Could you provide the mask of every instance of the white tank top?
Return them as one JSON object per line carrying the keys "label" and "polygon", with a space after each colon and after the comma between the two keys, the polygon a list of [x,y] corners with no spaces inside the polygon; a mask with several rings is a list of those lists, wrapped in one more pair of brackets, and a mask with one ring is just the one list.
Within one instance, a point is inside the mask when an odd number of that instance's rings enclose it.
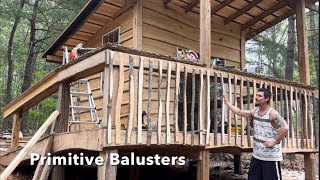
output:
{"label": "white tank top", "polygon": [[266,141],[275,141],[276,138],[279,130],[273,127],[270,122],[270,112],[274,109],[270,108],[263,116],[258,115],[259,109],[258,107],[254,114],[253,122],[254,136],[253,157],[260,160],[267,161],[282,161],[283,157],[282,156],[281,142],[280,144],[276,144],[273,148],[267,148],[262,144]]}

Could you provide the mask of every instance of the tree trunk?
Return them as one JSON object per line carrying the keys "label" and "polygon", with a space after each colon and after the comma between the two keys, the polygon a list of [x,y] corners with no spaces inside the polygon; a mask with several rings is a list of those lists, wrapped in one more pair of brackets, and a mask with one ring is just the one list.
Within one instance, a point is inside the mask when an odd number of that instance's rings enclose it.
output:
{"label": "tree trunk", "polygon": [[318,42],[319,38],[318,30],[316,30],[315,22],[315,18],[316,12],[312,11],[310,13],[310,22],[311,36],[311,44],[312,52],[314,57],[314,61],[316,69],[316,75],[318,86],[319,88],[319,40]]}
{"label": "tree trunk", "polygon": [[[11,102],[12,98],[12,91],[13,73],[13,60],[12,56],[13,52],[13,42],[16,30],[17,30],[17,27],[20,21],[20,14],[16,14],[15,17],[15,19],[11,30],[8,44],[7,55],[8,69],[7,78],[7,84],[5,96],[5,103],[7,104]],[[9,126],[9,122],[8,119],[4,119],[6,120],[3,120],[2,131],[7,130]],[[25,0],[20,0],[19,12],[20,11],[22,11],[25,3]]]}
{"label": "tree trunk", "polygon": [[295,16],[292,16],[288,18],[289,23],[288,24],[288,29],[287,50],[286,68],[285,71],[285,79],[293,81],[293,68],[295,57],[294,50],[295,52],[295,44],[296,46],[295,39]]}
{"label": "tree trunk", "polygon": [[[38,11],[39,9],[38,4],[40,0],[36,0],[33,6],[33,12],[29,20],[30,22],[30,35],[29,44],[28,55],[24,72],[24,77],[21,91],[22,93],[28,89],[31,86],[34,72],[35,62],[37,57],[37,53],[35,52],[36,48],[35,49],[36,41],[36,23]],[[26,128],[26,118],[28,114],[28,111],[24,112],[26,113],[23,113],[21,121],[21,131],[24,132],[25,132]]]}

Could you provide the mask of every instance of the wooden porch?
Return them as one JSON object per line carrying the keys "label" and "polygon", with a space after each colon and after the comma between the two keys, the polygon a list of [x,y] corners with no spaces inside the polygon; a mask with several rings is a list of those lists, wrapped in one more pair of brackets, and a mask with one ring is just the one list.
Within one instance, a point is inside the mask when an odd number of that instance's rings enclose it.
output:
{"label": "wooden porch", "polygon": [[[59,100],[57,108],[60,114],[54,124],[54,134],[40,140],[27,152],[43,152],[49,139],[53,136],[51,153],[57,153],[79,149],[102,153],[106,153],[110,150],[124,151],[137,150],[147,153],[160,152],[164,155],[180,154],[207,164],[207,161],[200,160],[208,157],[208,152],[228,152],[238,155],[245,151],[252,151],[253,143],[252,137],[245,118],[238,117],[225,107],[221,99],[222,94],[228,96],[232,103],[242,108],[253,108],[255,103],[254,96],[258,88],[263,87],[269,88],[273,94],[271,105],[284,116],[291,129],[282,143],[284,153],[314,153],[319,151],[319,133],[316,104],[318,99],[318,90],[314,87],[299,83],[280,80],[267,77],[219,67],[207,68],[202,64],[189,61],[182,61],[170,57],[123,47],[107,45],[55,70],[30,89],[4,108],[4,117],[13,116],[14,124],[13,131],[12,148],[17,148],[19,141],[18,135],[19,129],[19,123],[22,112],[37,104],[55,92],[59,91]],[[68,128],[70,94],[70,83],[104,71],[104,83],[101,124],[101,128],[92,128],[91,130],[67,132]],[[20,151],[16,150],[0,157],[1,164],[7,166]],[[26,154],[22,160],[28,160],[30,155]],[[208,165],[199,163],[201,168]],[[191,151],[185,151],[186,147]],[[145,119],[143,114],[145,110]]]}

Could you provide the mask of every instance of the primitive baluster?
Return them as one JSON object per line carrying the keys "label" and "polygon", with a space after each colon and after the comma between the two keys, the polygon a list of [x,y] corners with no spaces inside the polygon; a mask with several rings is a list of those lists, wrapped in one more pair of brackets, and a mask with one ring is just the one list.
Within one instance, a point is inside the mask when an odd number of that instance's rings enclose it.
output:
{"label": "primitive baluster", "polygon": [[312,92],[313,106],[313,114],[314,120],[313,118],[314,123],[314,127],[315,139],[315,148],[318,149],[319,147],[319,122],[317,118],[319,118],[319,107],[317,107],[317,103],[318,104],[316,101],[315,94],[316,93]]}
{"label": "primitive baluster", "polygon": [[299,89],[295,88],[295,98],[296,102],[295,100],[296,114],[295,113],[296,121],[296,146],[297,148],[301,147],[299,145],[299,126],[300,128],[299,123],[299,111],[300,113],[299,107],[298,94],[298,90]]}
{"label": "primitive baluster", "polygon": [[300,88],[299,93],[300,104],[299,106],[301,111],[299,112],[301,112],[300,115],[300,119],[301,129],[300,134],[301,132],[300,136],[301,134],[301,148],[304,148],[305,147],[304,138],[305,136],[304,135],[305,129],[304,131],[305,126],[304,121],[303,111],[304,105],[303,107],[304,99],[301,99],[305,97],[303,96],[302,98],[302,91]]}
{"label": "primitive baluster", "polygon": [[191,110],[191,145],[194,145],[194,117],[195,101],[195,70],[193,67],[192,78],[192,95]]}
{"label": "primitive baluster", "polygon": [[[250,86],[250,82],[249,79],[246,80],[247,92],[247,108],[248,110],[252,108],[250,106],[251,102]],[[248,147],[251,147],[250,129],[250,127],[251,129],[250,124],[251,119],[253,121],[253,119],[248,118],[246,119],[247,121],[247,128],[246,126],[247,139]]]}
{"label": "primitive baluster", "polygon": [[277,84],[275,84],[275,99],[274,108],[278,111],[279,111],[278,106],[278,92],[277,87],[278,89]]}
{"label": "primitive baluster", "polygon": [[308,91],[304,90],[304,110],[303,114],[304,120],[304,134],[306,141],[305,139],[306,147],[307,148],[309,148],[309,137],[308,130],[309,132],[308,119],[308,108],[309,110],[308,103],[307,92]]}
{"label": "primitive baluster", "polygon": [[[241,77],[240,80],[240,108],[243,109],[243,94],[244,96],[243,91],[243,77]],[[245,117],[241,116],[241,145],[243,148],[244,144],[244,118]]]}
{"label": "primitive baluster", "polygon": [[[284,115],[285,117],[284,110],[284,104],[286,104],[282,101],[284,101],[283,94],[283,88],[281,84],[280,86],[280,93],[279,104],[280,108],[279,106],[280,113],[283,118],[285,118]],[[286,140],[286,136],[285,136],[282,141],[282,147],[285,147]]]}
{"label": "primitive baluster", "polygon": [[161,90],[162,86],[161,88],[162,78],[162,62],[160,59],[158,62],[159,75],[158,84],[158,111],[157,128],[157,144],[161,144],[161,134],[162,118],[162,94]]}
{"label": "primitive baluster", "polygon": [[[237,120],[238,121],[237,115],[235,112],[234,114],[235,130],[235,144],[237,147],[238,135],[238,124]],[[237,107],[237,77],[235,74],[234,79],[234,106]]]}
{"label": "primitive baluster", "polygon": [[[285,109],[286,113],[286,120],[288,125],[290,128],[290,121],[289,112],[289,108],[288,95],[287,86],[285,86],[285,101],[286,105],[285,103],[286,111]],[[290,131],[290,129],[289,127],[289,132],[288,131],[287,136],[286,145],[288,149],[289,147]]]}
{"label": "primitive baluster", "polygon": [[[228,110],[228,144],[231,145],[231,111],[229,107]],[[229,100],[231,104],[231,96],[232,98],[231,93],[232,89],[231,84],[231,76],[229,72],[228,75],[228,88]]]}
{"label": "primitive baluster", "polygon": [[187,144],[187,75],[188,71],[187,66],[184,66],[184,86],[183,91],[184,89],[183,96],[183,114],[184,112],[183,119],[183,144]]}
{"label": "primitive baluster", "polygon": [[200,146],[203,142],[203,134],[202,132],[203,128],[202,130],[203,120],[203,106],[202,108],[203,102],[203,71],[204,70],[200,69],[200,77],[199,92],[198,109],[198,124],[199,140],[199,141]]}
{"label": "primitive baluster", "polygon": [[170,110],[170,86],[171,82],[170,84],[171,78],[171,63],[168,62],[167,65],[167,80],[166,97],[166,109],[165,114],[166,112],[165,116],[166,120],[166,144],[170,144],[170,118],[169,114]]}
{"label": "primitive baluster", "polygon": [[[120,110],[121,108],[123,92],[124,78],[124,66],[123,62],[125,61],[125,58],[123,53],[120,54],[119,69],[119,79],[118,90],[117,95],[115,108]],[[121,115],[121,111],[115,111],[115,144],[120,144],[121,140],[121,124],[120,120]],[[129,62],[131,62],[132,56],[129,56]]]}
{"label": "primitive baluster", "polygon": [[[148,117],[147,128],[147,145],[150,145],[151,143],[152,136],[152,132],[151,115],[151,105],[152,91],[152,87],[153,71],[153,60],[149,60],[149,75],[148,92],[148,107],[147,112],[148,116],[146,117]],[[169,86],[170,88],[170,85]]]}
{"label": "primitive baluster", "polygon": [[[221,110],[222,114],[221,121],[221,144],[224,145],[225,143],[224,137],[225,129],[224,130],[225,126],[225,108],[224,110],[225,105],[223,95],[221,98]],[[222,88],[222,95],[226,94],[225,93],[224,82],[224,78],[222,73],[220,71],[220,80]]]}
{"label": "primitive baluster", "polygon": [[[113,91],[113,52],[109,51],[108,50],[106,55],[109,61],[109,77],[108,86],[104,86],[104,87],[108,87],[108,93],[103,93],[106,94],[107,94],[108,99],[107,110],[107,144],[111,144],[112,142],[112,137],[111,133],[112,127],[111,128],[112,124],[112,105],[113,97],[112,99]],[[107,74],[106,72],[105,75]],[[104,84],[107,85],[106,83]],[[106,77],[105,79],[107,79]],[[104,81],[106,82],[108,81]]]}
{"label": "primitive baluster", "polygon": [[271,91],[270,105],[271,107],[275,107],[273,105],[273,99],[274,95],[273,94],[273,89],[272,84],[270,81],[269,87],[270,93]]}
{"label": "primitive baluster", "polygon": [[313,135],[314,137],[313,130],[313,123],[312,118],[313,120],[312,113],[312,107],[311,96],[311,92],[309,91],[307,92],[308,98],[308,121],[309,137],[309,141],[310,141],[309,145],[311,146],[308,146],[312,149],[314,147],[313,145],[314,139]]}
{"label": "primitive baluster", "polygon": [[139,64],[138,81],[138,94],[137,103],[137,144],[141,144],[142,142],[142,103],[143,97],[142,99],[143,91],[143,86],[144,68],[144,61],[143,57],[139,57]]}
{"label": "primitive baluster", "polygon": [[218,120],[217,105],[217,96],[218,98],[217,93],[217,72],[214,72],[214,87],[213,92],[214,102],[213,106],[214,104],[214,145],[216,146],[218,142],[217,140],[218,140],[217,136],[218,126]]}
{"label": "primitive baluster", "polygon": [[293,89],[294,88],[290,87],[290,96],[289,111],[289,115],[290,123],[289,130],[291,138],[291,146],[292,148],[296,147],[294,145],[295,138],[294,137],[294,126],[293,111],[294,111],[293,106]]}
{"label": "primitive baluster", "polygon": [[178,63],[176,63],[176,76],[175,87],[174,104],[174,134],[175,132],[174,140],[176,144],[179,140],[179,135],[178,118],[178,102],[180,83],[180,64]]}
{"label": "primitive baluster", "polygon": [[206,93],[207,91],[206,106],[207,106],[206,111],[206,122],[207,120],[206,129],[206,137],[205,144],[208,145],[210,144],[210,125],[211,121],[210,114],[210,72],[208,69],[206,72],[206,80],[207,88]]}

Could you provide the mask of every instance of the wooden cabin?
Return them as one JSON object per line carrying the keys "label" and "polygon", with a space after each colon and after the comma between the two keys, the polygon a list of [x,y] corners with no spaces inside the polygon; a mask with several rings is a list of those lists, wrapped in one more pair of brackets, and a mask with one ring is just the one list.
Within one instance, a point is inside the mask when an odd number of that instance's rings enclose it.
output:
{"label": "wooden cabin", "polygon": [[[60,154],[64,152],[81,150],[108,158],[111,152],[118,152],[121,156],[133,151],[142,155],[158,154],[170,156],[181,155],[198,161],[197,179],[209,179],[209,153],[228,152],[240,158],[241,152],[252,152],[253,139],[247,119],[236,116],[222,104],[222,94],[227,95],[231,102],[241,108],[253,108],[255,103],[254,95],[259,87],[269,88],[273,94],[271,105],[283,115],[290,127],[289,133],[282,143],[284,153],[304,153],[306,179],[315,179],[315,173],[312,167],[315,153],[319,152],[318,110],[315,106],[319,103],[318,89],[310,85],[308,51],[305,7],[318,12],[315,0],[252,0],[215,0],[209,1],[197,0],[90,0],[77,16],[50,46],[42,56],[48,61],[62,64],[40,81],[4,108],[4,117],[13,116],[12,151],[0,157],[2,165],[8,166],[18,153],[24,150],[18,148],[19,140],[17,136],[21,114],[54,93],[59,92],[57,112],[47,120],[53,122],[51,134],[35,141],[21,157],[23,161],[29,160],[31,152]],[[294,14],[297,18],[298,43],[301,83],[292,82],[249,73],[242,71],[246,63],[245,56],[245,42],[249,39],[289,17]],[[70,122],[70,102],[75,99],[69,94],[76,85],[77,80],[86,78],[89,82],[100,123],[90,123],[90,112],[78,112],[78,120],[83,122]],[[66,49],[70,51],[80,43],[87,48],[96,48],[67,64],[63,64],[64,54]],[[107,164],[96,167],[98,179],[116,179],[117,167]],[[51,179],[64,179],[66,175],[63,167],[54,167],[51,171]],[[35,174],[36,179],[50,173],[50,168],[37,166]],[[81,106],[89,106],[88,98],[81,98],[76,101]],[[135,168],[129,177],[139,179]],[[79,91],[87,91],[86,85],[78,85]],[[193,52],[193,58],[184,58],[187,52]],[[217,65],[217,61],[222,62],[223,67]]]}

